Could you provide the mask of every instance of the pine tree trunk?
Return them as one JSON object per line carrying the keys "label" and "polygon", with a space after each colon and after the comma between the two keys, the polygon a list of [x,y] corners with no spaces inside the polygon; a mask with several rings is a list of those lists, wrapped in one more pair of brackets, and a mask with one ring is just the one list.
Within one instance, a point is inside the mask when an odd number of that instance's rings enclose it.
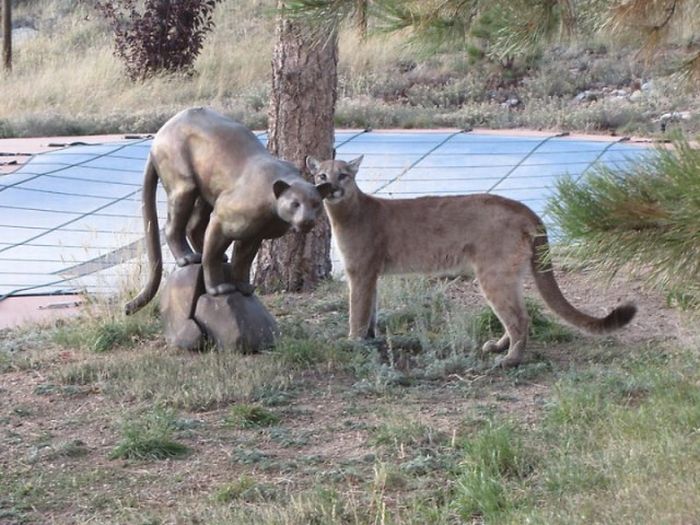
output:
{"label": "pine tree trunk", "polygon": [[368,4],[369,0],[357,0],[356,17],[356,27],[361,40],[365,41],[367,37],[368,25]]}
{"label": "pine tree trunk", "polygon": [[2,0],[2,21],[3,43],[3,59],[4,69],[8,71],[12,70],[12,34],[11,11],[11,0]]}
{"label": "pine tree trunk", "polygon": [[[305,170],[305,156],[310,155],[320,159],[331,158],[333,149],[337,75],[337,35],[320,40],[303,31],[303,22],[280,17],[278,21],[272,68],[272,86],[269,113],[269,135],[268,148],[273,154],[296,164],[308,179],[313,180]],[[313,289],[321,280],[330,276],[330,227],[325,214],[321,213],[313,229],[307,234],[288,233],[281,238],[264,242],[258,254],[255,269],[255,282],[262,291],[307,291]]]}

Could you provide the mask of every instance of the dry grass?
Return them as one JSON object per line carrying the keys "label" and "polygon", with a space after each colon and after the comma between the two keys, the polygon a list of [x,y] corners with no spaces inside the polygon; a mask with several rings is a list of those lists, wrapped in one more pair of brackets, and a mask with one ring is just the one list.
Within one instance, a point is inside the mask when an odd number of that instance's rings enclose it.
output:
{"label": "dry grass", "polygon": [[[654,134],[660,131],[654,119],[669,111],[691,111],[692,119],[674,125],[691,131],[700,129],[700,100],[695,92],[679,89],[675,78],[660,83],[656,93],[634,103],[604,100],[588,104],[573,104],[573,97],[586,88],[628,86],[633,79],[667,75],[673,54],[651,68],[634,59],[633,52],[601,39],[574,44],[571,48],[550,50],[522,80],[510,81],[507,73],[491,66],[470,64],[467,55],[458,51],[434,53],[409,44],[405,34],[379,35],[362,42],[349,28],[341,33],[337,121],[338,126],[383,127],[459,127],[482,126],[498,128],[523,127],[586,131]],[[258,129],[266,127],[270,82],[270,64],[274,39],[273,0],[223,1],[215,12],[216,28],[207,39],[192,76],[163,76],[136,83],[128,81],[112,51],[109,31],[87,2],[74,5],[66,1],[32,0],[15,7],[15,20],[32,22],[39,30],[38,37],[16,43],[13,74],[0,76],[0,91],[12,94],[0,100],[0,136],[18,136],[120,132],[153,132],[170,116],[186,106],[210,105]],[[516,94],[523,103],[513,109],[502,104]]]}

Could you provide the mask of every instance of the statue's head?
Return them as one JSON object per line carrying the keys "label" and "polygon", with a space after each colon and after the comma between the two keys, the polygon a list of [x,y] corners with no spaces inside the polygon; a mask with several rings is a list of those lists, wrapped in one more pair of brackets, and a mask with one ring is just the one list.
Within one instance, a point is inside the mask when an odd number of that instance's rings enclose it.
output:
{"label": "statue's head", "polygon": [[281,179],[274,182],[273,190],[276,201],[277,214],[281,219],[290,224],[293,231],[298,232],[308,232],[312,228],[321,208],[322,200],[330,194],[333,186],[329,183],[322,183],[315,186],[308,182],[302,180],[289,183]]}

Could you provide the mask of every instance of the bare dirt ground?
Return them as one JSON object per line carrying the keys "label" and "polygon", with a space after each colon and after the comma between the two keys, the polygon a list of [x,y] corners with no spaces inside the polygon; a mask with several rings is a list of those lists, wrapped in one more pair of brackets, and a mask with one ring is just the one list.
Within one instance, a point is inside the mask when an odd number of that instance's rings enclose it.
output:
{"label": "bare dirt ground", "polygon": [[[24,350],[23,338],[10,331],[3,334],[5,345],[13,348],[10,358],[0,362],[0,473],[0,484],[7,493],[0,495],[0,523],[145,523],[148,516],[161,523],[206,523],[211,509],[223,504],[216,498],[223,488],[246,476],[277,494],[295,495],[320,486],[342,486],[346,494],[359,493],[376,481],[377,464],[393,466],[405,479],[385,489],[386,502],[398,505],[405,491],[429,491],[445,481],[437,463],[453,461],[450,444],[493,414],[507,414],[528,425],[535,425],[560,373],[586,362],[619,358],[628,347],[685,338],[688,334],[682,313],[668,306],[662,296],[642,290],[641,283],[615,279],[608,285],[582,272],[557,272],[563,291],[573,304],[591,313],[602,314],[620,301],[635,300],[640,312],[628,328],[611,338],[598,339],[582,335],[567,343],[532,343],[522,372],[487,374],[476,372],[448,374],[437,380],[369,391],[357,388],[357,376],[347,369],[313,367],[296,376],[284,399],[268,407],[281,418],[279,424],[268,428],[238,429],[226,424],[229,406],[201,412],[177,411],[183,428],[176,436],[191,449],[186,458],[161,461],[108,458],[120,439],[119,424],[125,413],[148,406],[148,401],[134,399],[127,393],[106,392],[99,381],[76,385],[61,384],[56,371],[86,360],[85,350],[61,348],[47,340],[42,352]],[[448,293],[457,301],[477,309],[484,304],[474,282],[465,280],[452,283]],[[137,348],[138,353],[172,353],[159,338]],[[192,360],[202,359],[200,353],[180,356]],[[74,454],[66,452],[69,442],[79,451]],[[303,301],[304,297],[288,297],[283,302]],[[537,364],[547,363],[545,372],[537,372]],[[424,474],[414,479],[411,468]]]}

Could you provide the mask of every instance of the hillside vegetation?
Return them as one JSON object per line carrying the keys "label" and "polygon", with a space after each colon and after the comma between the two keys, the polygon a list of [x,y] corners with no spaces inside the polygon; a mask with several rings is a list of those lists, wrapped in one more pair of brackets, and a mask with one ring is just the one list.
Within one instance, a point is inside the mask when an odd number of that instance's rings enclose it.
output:
{"label": "hillside vegetation", "polygon": [[[677,49],[668,49],[654,64],[644,63],[632,48],[626,48],[601,35],[545,49],[530,63],[508,68],[484,62],[474,62],[464,49],[429,50],[414,44],[405,33],[378,34],[363,42],[348,28],[341,36],[337,125],[357,127],[514,127],[659,135],[662,122],[694,132],[700,129],[700,97],[671,74],[682,52],[680,37]],[[0,77],[0,137],[121,132],[153,132],[174,112],[191,105],[211,105],[258,129],[266,126],[272,47],[274,43],[273,0],[223,0],[215,12],[216,27],[206,41],[192,76],[176,75],[162,76],[141,82],[130,82],[115,55],[109,27],[88,1],[23,0],[14,9],[15,45],[13,72]]]}

